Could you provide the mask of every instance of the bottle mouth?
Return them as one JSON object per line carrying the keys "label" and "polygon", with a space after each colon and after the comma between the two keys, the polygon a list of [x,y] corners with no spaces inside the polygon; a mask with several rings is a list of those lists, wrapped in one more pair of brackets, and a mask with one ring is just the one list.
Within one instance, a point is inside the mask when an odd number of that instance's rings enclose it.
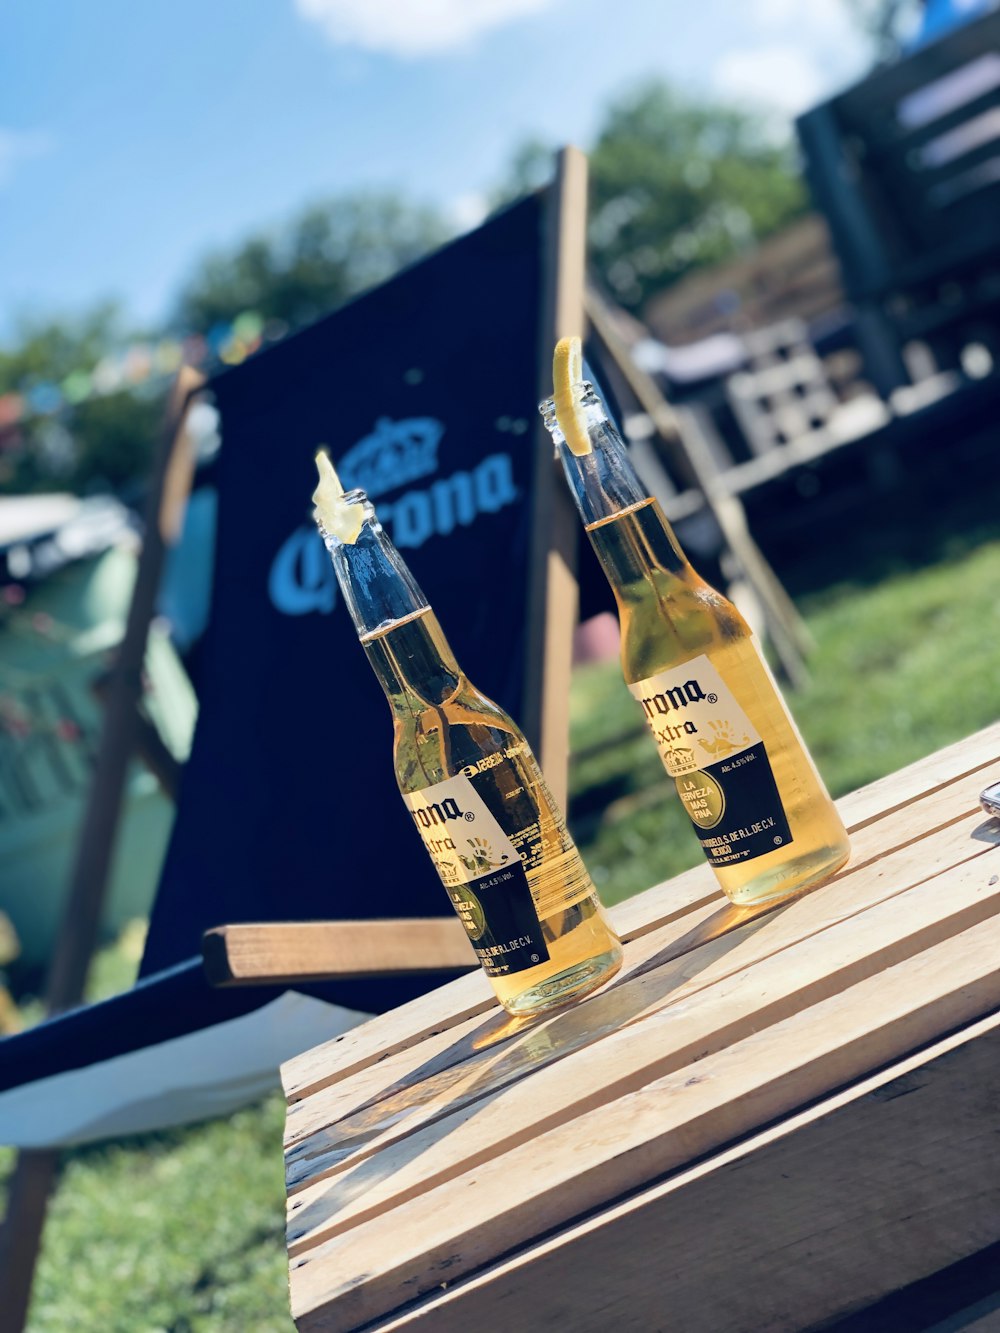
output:
{"label": "bottle mouth", "polygon": [[[381,532],[381,527],[374,507],[363,488],[352,488],[343,492],[339,503],[352,507],[357,506],[362,509],[362,525]],[[323,543],[329,551],[333,552],[347,543],[338,535],[329,531],[318,516],[318,511],[314,511],[314,519]]]}
{"label": "bottle mouth", "polygon": [[[604,406],[592,383],[584,380],[579,382],[579,406],[586,410],[588,426],[605,418]],[[564,443],[565,438],[557,418],[554,397],[549,397],[539,403],[538,408],[546,428],[557,445]],[[596,408],[596,413],[590,410]]]}

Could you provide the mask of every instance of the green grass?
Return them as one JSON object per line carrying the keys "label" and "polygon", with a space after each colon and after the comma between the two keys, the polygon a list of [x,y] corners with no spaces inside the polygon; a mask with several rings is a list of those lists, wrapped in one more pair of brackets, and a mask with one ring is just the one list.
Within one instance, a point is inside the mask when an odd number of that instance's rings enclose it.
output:
{"label": "green grass", "polygon": [[292,1326],[288,1310],[283,1228],[282,1099],[276,1094],[263,1103],[191,1129],[168,1132],[68,1153],[48,1220],[29,1327],[39,1333],[239,1333],[288,1333]]}
{"label": "green grass", "polygon": [[[30,1326],[35,1333],[238,1333],[290,1330],[283,1242],[282,1107],[278,1094],[225,1120],[68,1154],[46,1233]],[[801,604],[818,646],[810,662],[813,683],[791,699],[794,712],[832,792],[839,795],[990,723],[1000,715],[1000,540],[926,568],[896,573],[874,585],[861,579],[812,596]],[[697,862],[701,854],[653,746],[619,677],[617,663],[577,671],[572,696],[571,823],[606,901],[616,901]],[[127,985],[130,964],[122,959],[123,950],[102,959],[101,986]],[[13,1158],[0,1152],[0,1178]]]}

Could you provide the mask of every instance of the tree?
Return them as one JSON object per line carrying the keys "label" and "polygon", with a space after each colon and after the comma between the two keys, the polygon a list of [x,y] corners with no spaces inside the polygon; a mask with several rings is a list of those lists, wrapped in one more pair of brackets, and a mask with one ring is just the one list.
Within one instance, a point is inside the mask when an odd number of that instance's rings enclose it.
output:
{"label": "tree", "polygon": [[631,309],[639,309],[650,295],[667,287],[694,268],[729,257],[785,224],[806,208],[806,197],[788,140],[778,140],[762,118],[742,110],[689,97],[658,81],[646,85],[610,107],[591,153],[592,188],[590,238],[593,261],[617,299]]}
{"label": "tree", "polygon": [[78,405],[72,413],[71,429],[75,445],[74,465],[70,478],[70,487],[79,493],[110,490],[129,498],[135,487],[145,482],[149,474],[155,442],[166,410],[166,393],[164,389],[154,393],[126,391],[95,397]]}
{"label": "tree", "polygon": [[[589,235],[592,263],[619,302],[634,310],[694,268],[729,257],[785,224],[807,208],[806,193],[796,170],[789,135],[776,139],[772,122],[744,110],[691,97],[660,81],[650,81],[609,107],[590,153],[591,194]],[[495,199],[498,204],[536,187],[551,175],[552,148],[530,139],[517,150]]]}
{"label": "tree", "polygon": [[[30,413],[19,425],[0,457],[0,485],[11,493],[68,489],[81,493],[96,490],[126,491],[145,478],[163,405],[162,393],[124,391],[91,398],[53,414]],[[106,303],[78,317],[67,319],[52,318],[22,324],[10,346],[0,349],[0,394],[42,383],[60,384],[76,372],[89,372],[110,352],[125,343],[129,335],[119,308]]]}
{"label": "tree", "polygon": [[78,317],[25,320],[19,325],[9,346],[0,349],[0,393],[15,391],[34,380],[59,381],[80,368],[92,368],[104,354],[124,338],[125,330],[121,311],[115,303],[104,303]]}
{"label": "tree", "polygon": [[515,148],[500,183],[489,195],[492,209],[497,210],[542,187],[550,180],[553,172],[554,148],[549,142],[537,137],[531,137],[523,141]]}
{"label": "tree", "polygon": [[393,194],[367,194],[345,197],[307,208],[274,235],[259,234],[248,239],[234,251],[205,258],[180,296],[178,324],[186,332],[209,333],[214,326],[228,323],[242,311],[251,310],[294,328],[307,324],[388,277],[448,238],[448,228],[432,209],[412,206]]}

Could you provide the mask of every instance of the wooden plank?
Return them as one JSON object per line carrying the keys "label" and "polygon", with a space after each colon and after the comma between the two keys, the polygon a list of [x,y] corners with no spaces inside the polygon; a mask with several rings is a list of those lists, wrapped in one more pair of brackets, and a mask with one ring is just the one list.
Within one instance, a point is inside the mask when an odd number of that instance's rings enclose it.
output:
{"label": "wooden plank", "polygon": [[491,1266],[471,1279],[443,1282],[441,1288],[409,1309],[378,1323],[379,1333],[465,1333],[470,1328],[495,1333],[515,1328],[571,1327],[578,1333],[650,1333],[657,1311],[669,1312],[669,1328],[718,1333],[791,1333],[852,1312],[994,1243],[1000,1231],[1000,1159],[995,1150],[995,1109],[1000,1099],[1000,1015],[960,1031],[678,1175]]}
{"label": "wooden plank", "polygon": [[281,1079],[290,1114],[298,1103],[360,1070],[366,1068],[399,1051],[411,1048],[437,1032],[445,1031],[497,1007],[495,995],[485,975],[479,970],[370,1020],[335,1039],[313,1048],[281,1066]]}
{"label": "wooden plank", "polygon": [[[744,938],[754,943],[744,948],[727,941],[717,948],[728,969],[724,976],[856,914],[989,847],[990,843],[971,840],[970,834],[983,820],[976,800],[989,767],[969,774],[921,801],[911,802],[879,824],[867,826],[854,837],[852,861],[832,882],[779,912],[731,907],[720,894],[667,916],[653,931],[640,928],[629,934],[624,969],[610,989],[627,994],[607,1002],[602,991],[586,1002],[579,1022],[568,1025],[556,1014],[546,1024],[562,1026],[558,1044],[550,1040],[550,1052],[564,1055],[598,1038],[610,1021],[619,1022],[626,1007],[635,1019],[642,1011],[649,983],[641,978],[653,958],[660,966],[699,949],[700,986],[724,975],[709,969],[705,947],[742,929]],[[498,1061],[496,1046],[537,1025],[511,1022],[495,1015],[470,1017],[463,1025],[447,1026],[428,1042],[386,1053],[374,1069],[356,1071],[289,1108],[285,1139],[289,1186],[300,1184],[300,1162],[318,1163],[322,1155],[317,1145],[303,1142],[316,1132],[328,1146],[335,1139],[332,1129],[339,1117],[377,1100],[388,1088],[396,1098],[419,1077],[427,1080],[442,1073],[442,1061],[464,1066],[461,1077],[472,1083],[481,1078],[476,1063],[492,1062],[498,1075],[505,1068],[520,1069],[517,1051]],[[915,834],[944,828],[932,845],[915,841]],[[674,1002],[690,997],[694,984],[670,997]],[[615,1017],[603,1020],[601,1011],[610,1004]]]}
{"label": "wooden plank", "polygon": [[[640,978],[627,1002],[623,990],[592,1007],[599,1019],[596,1038],[563,1053],[558,1025],[553,1025],[536,1053],[529,1033],[515,1049],[474,1071],[467,1068],[435,1091],[402,1089],[398,1095],[346,1119],[302,1147],[305,1188],[290,1195],[288,1242],[292,1255],[369,1217],[383,1214],[415,1194],[452,1178],[605,1104],[613,1116],[615,1102],[651,1083],[726,1048],[970,927],[1000,913],[1000,887],[988,885],[993,859],[981,856],[872,909],[754,963],[745,956],[759,952],[766,931],[738,943],[729,955],[699,950],[696,975],[679,985],[671,969],[661,968]],[[941,898],[948,894],[949,915],[942,920]],[[656,1007],[664,996],[670,1009]],[[686,1003],[696,991],[697,1004]],[[767,924],[781,927],[780,917]]]}
{"label": "wooden plank", "polygon": [[213,928],[203,934],[202,947],[205,971],[211,984],[218,986],[291,983],[296,981],[330,979],[353,979],[393,973],[398,975],[453,971],[462,973],[476,970],[479,964],[463,925],[453,918],[418,918],[359,921],[247,923]]}
{"label": "wooden plank", "polygon": [[[848,884],[841,883],[798,903],[796,912],[776,912],[741,925],[737,908],[699,918],[685,934],[649,935],[629,949],[631,979],[591,998],[587,1006],[552,1017],[544,1026],[478,1020],[437,1034],[417,1048],[398,1052],[296,1106],[298,1116],[289,1115],[285,1151],[290,1191],[344,1163],[355,1152],[367,1155],[382,1141],[391,1141],[533,1073],[546,1063],[564,1059],[673,1005],[682,1009],[713,986],[741,984],[751,969],[791,948],[795,983],[805,988],[808,980],[800,975],[807,957],[815,962],[813,981],[822,984],[824,951],[833,928],[854,921],[862,950],[870,919]],[[894,939],[892,915],[916,910],[901,905],[903,891],[893,881],[906,871],[935,885],[921,902],[925,922],[935,920],[934,896],[942,881],[931,877],[968,857],[975,860],[990,844],[969,843],[969,834],[980,822],[977,816],[950,830],[946,846],[938,847],[933,856],[921,846],[903,850],[890,865],[879,865],[869,876],[887,884],[874,898],[888,914],[888,938]],[[976,901],[975,889],[967,901],[956,896],[949,906],[958,914]],[[794,949],[811,938],[823,940],[814,955]],[[355,1137],[359,1118],[366,1130],[360,1140]],[[983,872],[970,868],[972,881]],[[669,1050],[658,1042],[658,1056]],[[898,939],[907,938],[903,922]]]}
{"label": "wooden plank", "polygon": [[[477,972],[415,999],[285,1063],[280,1072],[291,1116],[299,1103],[327,1087],[399,1051],[414,1047],[436,1032],[446,1032],[474,1018],[488,1015],[489,1021],[505,1022],[487,979]],[[637,899],[611,908],[611,918],[620,932],[648,933],[651,916],[658,925],[682,919],[689,910],[724,907],[726,901],[707,863],[663,886],[665,892],[652,901],[648,912],[636,907]]]}
{"label": "wooden plank", "polygon": [[[495,1007],[488,981],[476,973],[377,1018],[284,1064],[281,1075],[288,1101],[294,1104],[393,1053],[416,1045],[432,1032],[445,1031]],[[1000,722],[840,800],[838,806],[856,844],[856,834],[884,815],[893,814],[913,804],[922,793],[941,791],[948,783],[991,764],[1000,770]],[[612,909],[611,916],[622,938],[626,941],[680,919],[689,911],[725,902],[708,864],[703,864]]]}
{"label": "wooden plank", "polygon": [[[527,597],[526,684],[521,720],[557,802],[565,808],[568,797],[569,686],[572,661],[572,638],[578,617],[576,558],[581,531],[572,499],[557,470],[548,433],[536,413],[534,432],[535,457],[530,568],[535,572]],[[562,336],[583,335],[587,200],[587,159],[577,148],[565,147],[558,156],[555,180],[549,188],[544,259],[545,287],[539,321],[538,373],[539,401],[552,392],[551,357],[556,343]]]}
{"label": "wooden plank", "polygon": [[[135,752],[156,779],[162,792],[172,801],[176,801],[183,764],[176,759],[163,740],[159,732],[143,710],[139,709],[134,720],[135,731],[134,746]],[[110,673],[104,671],[91,683],[91,691],[102,705],[106,703]]]}
{"label": "wooden plank", "polygon": [[48,1209],[49,1200],[55,1185],[61,1153],[48,1149],[19,1152],[15,1169],[8,1186],[4,1224],[0,1231],[0,1276],[5,1276],[2,1288],[3,1299],[0,1303],[0,1333],[20,1333],[26,1326],[34,1272]]}
{"label": "wooden plank", "polygon": [[[747,255],[697,270],[650,301],[646,309],[646,321],[656,336],[671,345],[688,343],[721,332],[732,332],[737,325],[756,327],[790,316],[808,318],[815,313],[832,310],[844,302],[839,269],[833,258],[827,225],[816,211],[793,222],[774,235],[766,238]],[[796,299],[797,275],[818,270],[827,278],[825,288],[808,302]],[[736,315],[718,300],[720,293],[734,291],[740,296],[740,307]]]}
{"label": "wooden plank", "polygon": [[[387,1247],[384,1218],[361,1224],[291,1261],[292,1311],[301,1330],[353,1328],[465,1272],[470,1272],[542,1234],[649,1183],[847,1083],[995,1007],[1000,1001],[1000,976],[995,968],[1000,942],[1000,918],[994,917],[713,1055],[619,1099],[613,1115],[603,1106],[477,1167],[474,1171],[402,1204],[393,1211],[392,1244]],[[872,1015],[878,1013],[881,1025],[872,1031]]]}
{"label": "wooden plank", "polygon": [[986,766],[992,766],[995,772],[1000,773],[1000,722],[993,724],[966,738],[930,754],[899,771],[877,780],[838,802],[838,807],[851,833],[856,833],[875,820],[881,819],[909,805],[916,799],[938,791],[948,784]]}
{"label": "wooden plank", "polygon": [[[408,1089],[420,1088],[411,1095],[418,1100],[430,1099],[433,1091],[456,1096],[462,1083],[473,1085],[483,1078],[483,1068],[492,1068],[494,1077],[508,1080],[524,1072],[540,1042],[548,1056],[562,1055],[598,1040],[608,1027],[593,1006],[594,995],[573,1008],[541,1020],[512,1018],[496,1008],[428,1035],[419,1044],[393,1050],[375,1063],[363,1066],[288,1108],[285,1136],[286,1161],[289,1189],[299,1184],[303,1175],[320,1170],[326,1148],[339,1139],[337,1123],[364,1108],[366,1116],[392,1115],[385,1101],[409,1096]],[[753,918],[755,914],[715,900],[672,922],[666,930],[644,935],[628,949],[623,967],[611,989],[648,968],[654,958],[661,967],[671,958],[682,958],[698,945],[721,939]],[[554,1044],[546,1034],[557,1021],[561,1035]],[[621,1021],[621,1009],[616,1007],[610,1021],[612,1028]]]}

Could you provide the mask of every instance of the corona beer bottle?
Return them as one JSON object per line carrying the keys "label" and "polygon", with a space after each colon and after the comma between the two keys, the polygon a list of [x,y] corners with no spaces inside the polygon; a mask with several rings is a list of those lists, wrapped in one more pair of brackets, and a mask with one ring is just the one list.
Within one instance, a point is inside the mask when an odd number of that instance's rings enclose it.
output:
{"label": "corona beer bottle", "polygon": [[511,1014],[535,1014],[584,995],[613,976],[623,955],[584,865],[526,741],[511,718],[471,684],[458,665],[435,616],[362,490],[344,492],[328,457],[317,455],[321,481],[314,495],[315,516],[361,642],[390,705],[394,726],[394,766],[402,798],[501,1003]]}
{"label": "corona beer bottle", "polygon": [[584,526],[613,590],[620,614],[622,670],[721,886],[733,903],[745,905],[774,902],[822,882],[842,866],[849,856],[848,836],[749,628],[736,607],[699,577],[686,559],[658,503],[647,494],[630,461],[623,442],[590,384],[583,381],[578,338],[558,346],[555,363],[556,396],[541,405]]}

